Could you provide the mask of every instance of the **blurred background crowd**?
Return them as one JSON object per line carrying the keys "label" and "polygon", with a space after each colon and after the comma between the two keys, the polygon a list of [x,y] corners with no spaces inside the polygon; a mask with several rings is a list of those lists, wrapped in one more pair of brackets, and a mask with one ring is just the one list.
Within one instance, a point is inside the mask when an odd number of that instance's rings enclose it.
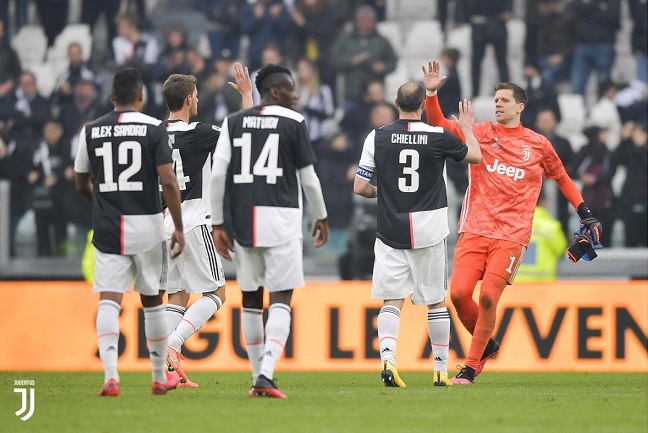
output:
{"label": "blurred background crowd", "polygon": [[[226,115],[241,108],[239,95],[228,86],[234,61],[241,60],[253,73],[267,63],[281,64],[293,70],[299,97],[298,109],[307,119],[310,136],[319,160],[317,167],[329,213],[331,241],[321,255],[337,259],[363,243],[373,245],[373,206],[353,196],[352,185],[365,134],[396,119],[395,91],[402,82],[421,79],[421,65],[431,58],[440,58],[448,79],[438,95],[445,114],[450,117],[462,96],[474,99],[478,121],[495,120],[491,86],[499,81],[513,81],[525,87],[529,97],[522,124],[548,137],[591,208],[605,226],[603,245],[615,247],[647,247],[647,82],[647,0],[145,0],[0,0],[0,179],[10,180],[10,248],[12,257],[51,256],[81,256],[91,222],[90,206],[74,190],[73,160],[81,126],[112,109],[108,98],[111,76],[120,66],[137,66],[146,80],[146,113],[163,119],[167,115],[160,84],[172,73],[194,74],[199,82],[199,114],[196,120],[219,125]],[[468,182],[464,166],[448,163],[451,213],[455,218]],[[548,207],[569,239],[576,216],[559,194],[550,194]]]}

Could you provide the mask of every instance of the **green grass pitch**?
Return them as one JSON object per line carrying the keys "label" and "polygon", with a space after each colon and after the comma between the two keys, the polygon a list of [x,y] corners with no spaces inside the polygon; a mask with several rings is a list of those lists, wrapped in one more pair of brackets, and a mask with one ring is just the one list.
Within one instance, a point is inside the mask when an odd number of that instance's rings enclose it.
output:
{"label": "green grass pitch", "polygon": [[[483,373],[472,387],[437,388],[432,386],[432,373],[403,372],[401,376],[409,388],[385,388],[380,381],[379,373],[297,373],[277,372],[277,384],[288,396],[287,400],[248,397],[249,373],[189,373],[191,378],[202,385],[197,389],[177,389],[164,396],[150,396],[150,373],[121,373],[122,395],[116,398],[98,398],[97,394],[103,378],[103,373],[0,372],[0,432],[76,433],[195,432],[346,432],[361,433],[365,432],[514,433],[582,432],[603,433],[646,433],[648,429],[648,375],[641,373]],[[14,379],[35,379],[36,408],[32,419],[22,422],[14,414],[20,407],[20,395],[13,392]]]}

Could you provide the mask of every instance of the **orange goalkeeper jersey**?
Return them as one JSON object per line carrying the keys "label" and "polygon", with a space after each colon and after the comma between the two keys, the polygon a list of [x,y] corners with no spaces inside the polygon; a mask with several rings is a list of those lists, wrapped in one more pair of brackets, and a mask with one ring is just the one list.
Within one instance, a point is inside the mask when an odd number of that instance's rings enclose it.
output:
{"label": "orange goalkeeper jersey", "polygon": [[[509,128],[490,122],[483,122],[474,124],[473,130],[481,148],[482,160],[479,164],[469,164],[469,184],[463,204],[457,231],[473,233],[491,238],[513,241],[526,246],[530,241],[534,211],[544,178],[559,180],[568,176],[563,165],[550,142],[543,136],[523,126]],[[432,125],[444,127],[465,142],[464,135],[456,123],[444,118],[436,96],[427,96],[426,101],[428,122]]]}

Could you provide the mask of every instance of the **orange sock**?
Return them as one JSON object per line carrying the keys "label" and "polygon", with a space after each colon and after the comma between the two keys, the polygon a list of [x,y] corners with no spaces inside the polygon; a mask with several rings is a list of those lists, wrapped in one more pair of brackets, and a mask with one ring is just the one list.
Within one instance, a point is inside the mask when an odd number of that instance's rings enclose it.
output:
{"label": "orange sock", "polygon": [[476,368],[487,345],[495,326],[497,305],[501,295],[507,284],[507,280],[498,275],[488,272],[484,275],[481,286],[479,310],[477,320],[474,329],[468,356],[465,365]]}
{"label": "orange sock", "polygon": [[473,293],[476,285],[482,275],[481,271],[473,268],[465,267],[458,267],[453,270],[450,286],[451,286],[451,299],[460,320],[466,329],[472,334],[478,317],[478,307],[473,298]]}

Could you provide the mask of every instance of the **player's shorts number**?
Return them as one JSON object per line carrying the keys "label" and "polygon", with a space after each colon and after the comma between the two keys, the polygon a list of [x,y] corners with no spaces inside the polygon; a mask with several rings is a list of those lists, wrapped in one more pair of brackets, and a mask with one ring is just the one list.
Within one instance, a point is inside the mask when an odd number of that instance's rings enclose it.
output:
{"label": "player's shorts number", "polygon": [[119,172],[118,181],[114,182],[112,142],[104,142],[102,146],[95,148],[95,154],[103,159],[104,182],[98,184],[100,192],[131,191],[143,191],[143,183],[140,181],[130,181],[130,178],[139,172],[142,166],[142,155],[141,144],[136,141],[123,141],[118,144],[118,165],[128,165],[120,174]]}
{"label": "player's shorts number", "polygon": [[246,183],[252,183],[255,176],[266,176],[266,182],[269,184],[276,184],[277,178],[283,176],[283,169],[278,167],[279,141],[279,133],[270,133],[267,138],[261,151],[258,158],[250,171],[251,159],[251,151],[252,139],[250,133],[243,133],[241,137],[233,139],[233,147],[241,147],[241,169],[240,174],[234,174],[233,181],[235,184]]}
{"label": "player's shorts number", "polygon": [[402,149],[399,155],[399,163],[406,164],[403,168],[403,175],[407,176],[409,177],[399,177],[398,182],[399,190],[403,192],[416,192],[419,188],[419,175],[417,171],[419,167],[419,152],[413,149]]}

